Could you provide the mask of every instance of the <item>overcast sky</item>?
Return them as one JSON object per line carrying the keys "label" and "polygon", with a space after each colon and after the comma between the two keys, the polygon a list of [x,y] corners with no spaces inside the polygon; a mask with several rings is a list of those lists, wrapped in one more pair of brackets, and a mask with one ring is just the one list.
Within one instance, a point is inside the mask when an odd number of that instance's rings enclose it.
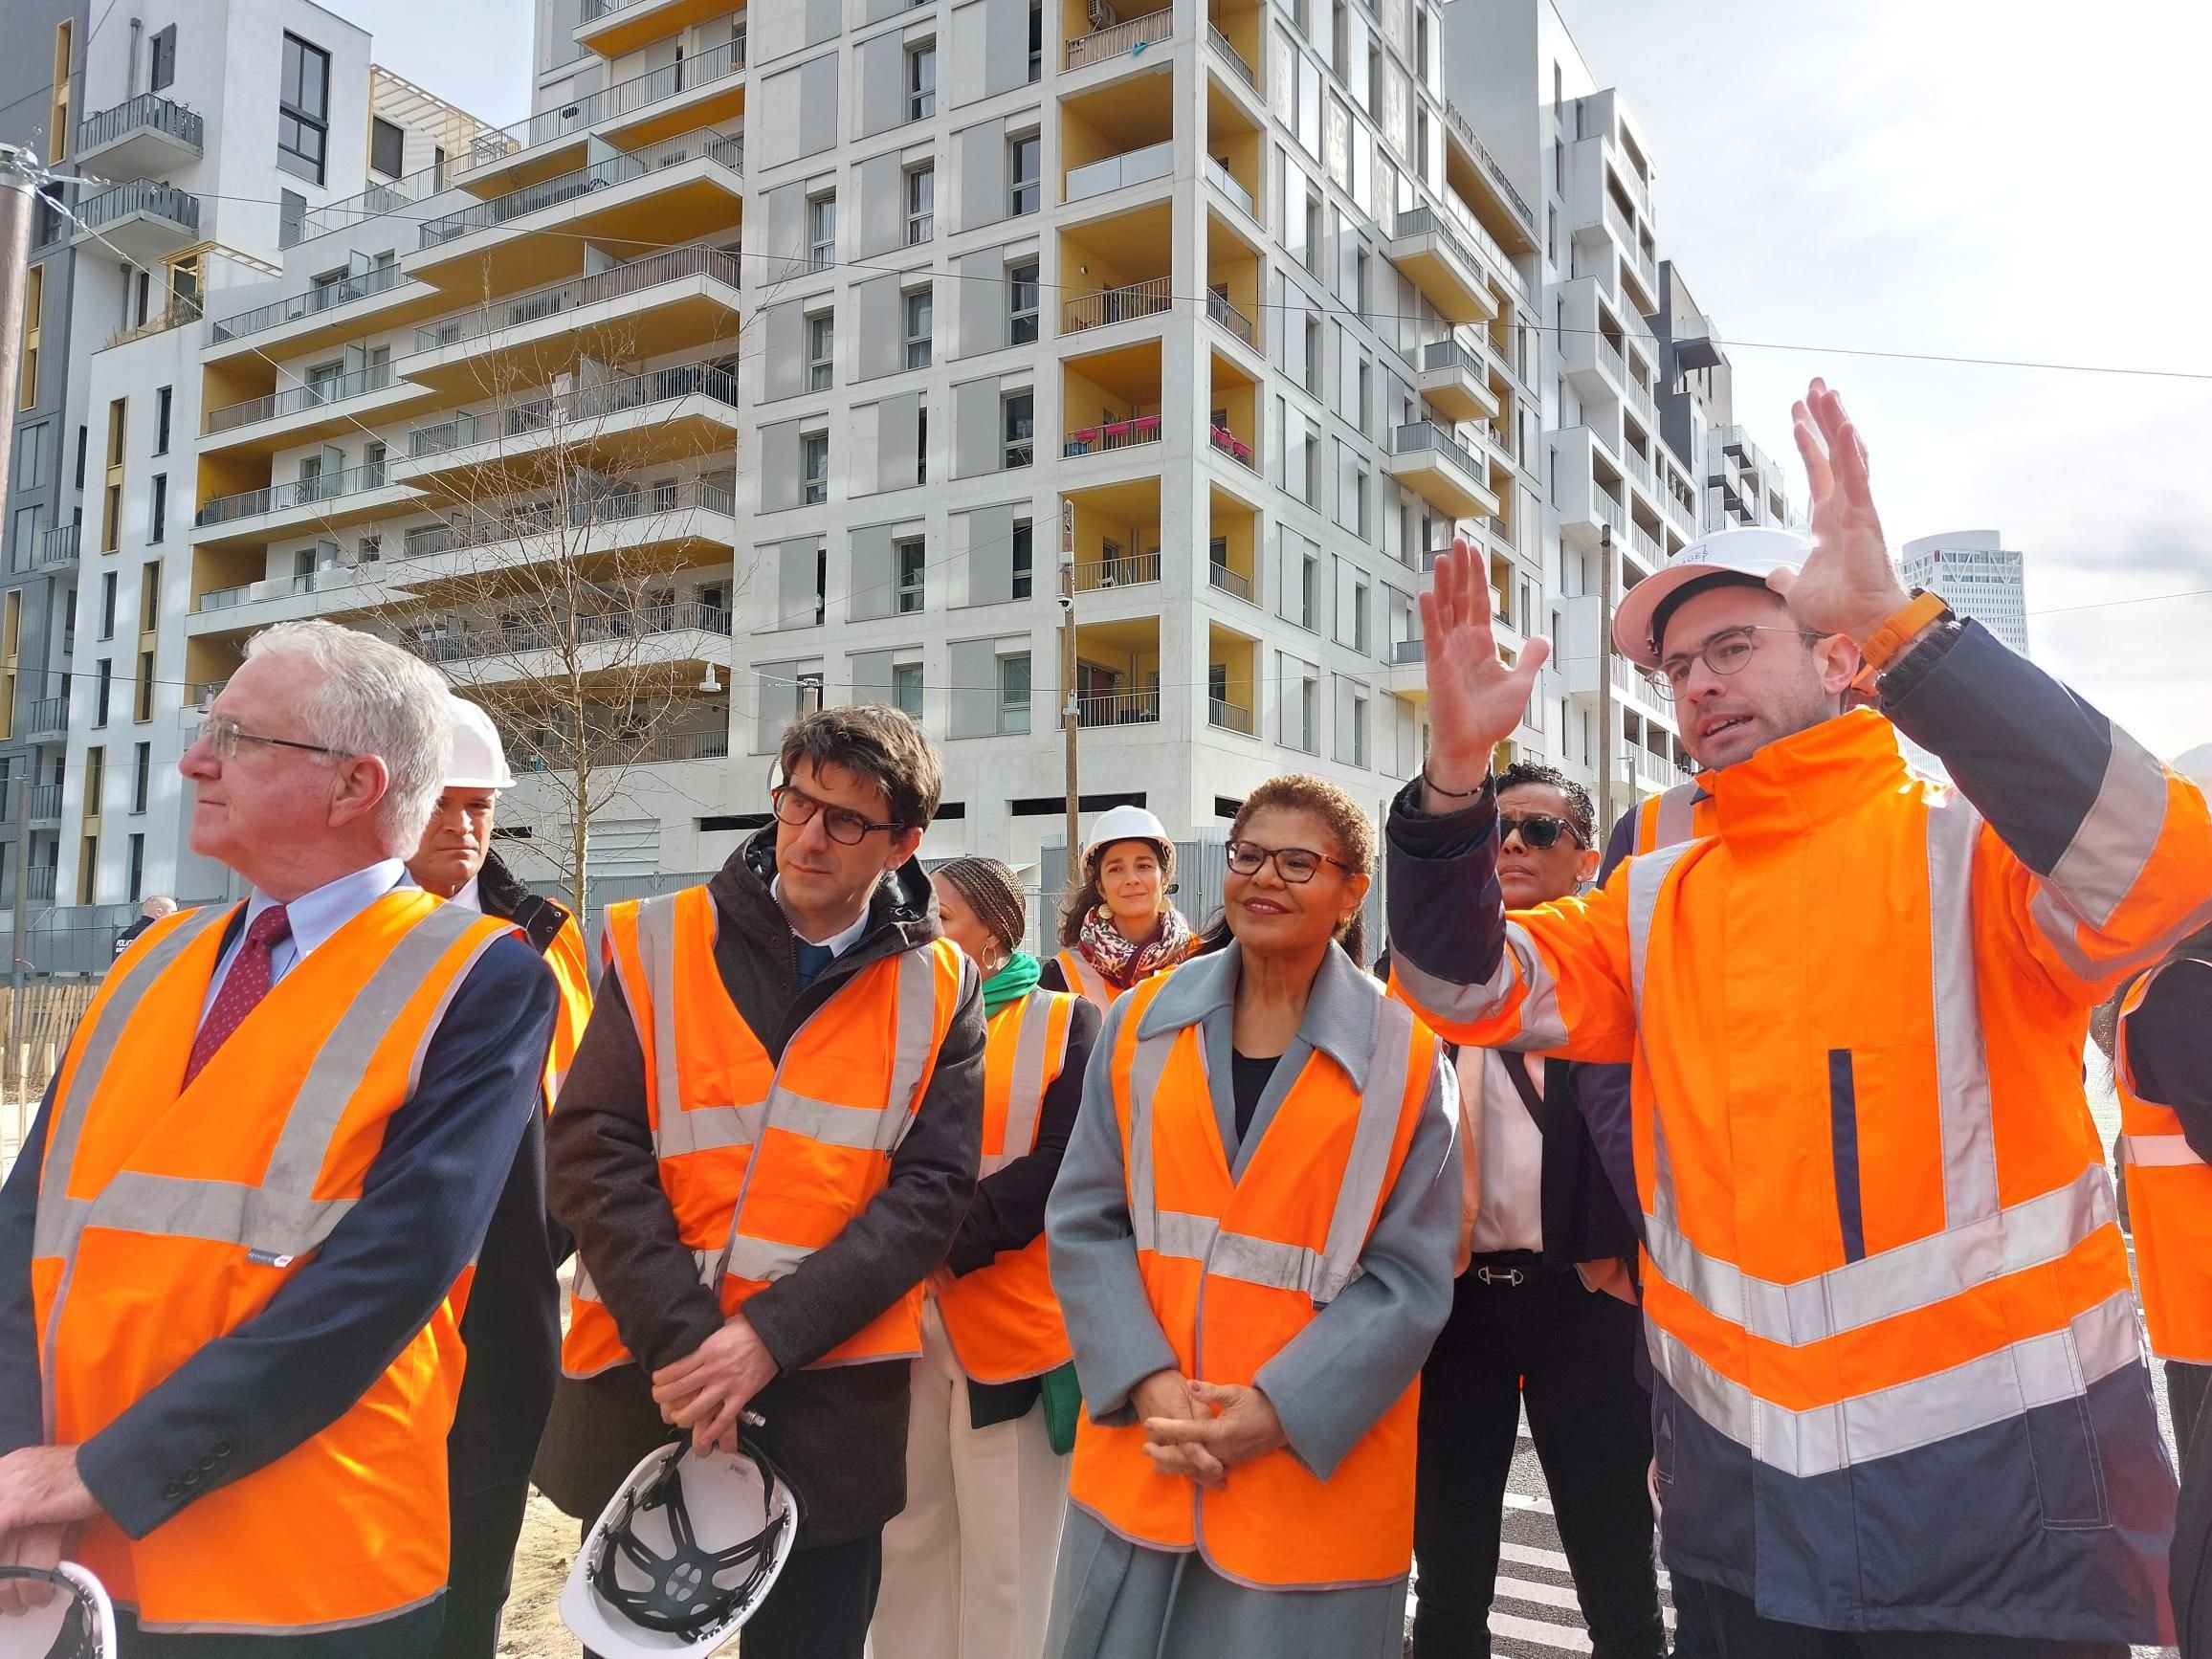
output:
{"label": "overcast sky", "polygon": [[[2212,210],[2193,182],[2206,140],[2199,77],[2212,55],[2212,9],[2193,0],[2108,0],[2091,10],[2033,0],[1857,0],[1851,7],[1779,6],[1771,0],[1559,0],[1596,78],[1622,89],[1654,152],[1659,241],[1714,319],[1736,367],[1739,414],[1772,453],[1788,452],[1788,401],[1814,372],[1839,386],[1868,434],[1885,523],[1894,542],[1943,531],[1994,526],[2025,554],[2034,653],[2164,755],[2212,738],[2212,594],[2089,608],[2083,606],[2212,588],[2212,349],[2201,300],[2212,267]],[[496,122],[528,113],[528,0],[332,0],[375,33],[378,61]],[[1844,348],[2197,372],[2201,381],[1846,356]]]}

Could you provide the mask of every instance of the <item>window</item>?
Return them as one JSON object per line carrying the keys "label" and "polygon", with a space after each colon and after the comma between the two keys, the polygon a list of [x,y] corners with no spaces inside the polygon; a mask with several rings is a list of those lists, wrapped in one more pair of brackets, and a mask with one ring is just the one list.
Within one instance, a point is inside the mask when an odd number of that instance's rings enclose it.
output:
{"label": "window", "polygon": [[141,898],[144,874],[144,834],[132,832],[127,839],[127,899],[135,902]]}
{"label": "window", "polygon": [[1309,506],[1317,504],[1319,493],[1320,445],[1318,436],[1309,424],[1303,442],[1304,459],[1303,498]]}
{"label": "window", "polygon": [[1008,321],[1008,341],[1010,344],[1031,343],[1037,341],[1040,288],[1038,264],[1032,261],[1011,267],[1008,274],[1009,311]]}
{"label": "window", "polygon": [[75,488],[81,492],[85,484],[88,446],[88,427],[80,423],[77,429],[75,472]]}
{"label": "window", "polygon": [[159,544],[165,540],[167,500],[167,475],[156,475],[151,481],[151,498],[148,541],[149,544]]}
{"label": "window", "polygon": [[142,741],[134,745],[134,765],[130,811],[142,814],[147,810],[151,777],[151,743]]}
{"label": "window", "polygon": [[43,441],[48,428],[43,423],[22,429],[16,435],[16,488],[36,489],[43,459]]}
{"label": "window", "polygon": [[[175,80],[177,26],[172,23],[158,31],[151,38],[149,90],[157,93],[166,90]],[[138,897],[135,888],[130,897]]]}
{"label": "window", "polygon": [[1029,0],[1029,81],[1033,84],[1041,79],[1043,27],[1043,0]]}
{"label": "window", "polygon": [[897,573],[897,610],[901,615],[922,611],[924,604],[924,541],[920,537],[896,540],[893,545],[895,567]]}
{"label": "window", "polygon": [[1353,646],[1363,653],[1368,652],[1371,604],[1369,586],[1360,582],[1354,587]]}
{"label": "window", "polygon": [[819,670],[798,674],[795,680],[798,715],[804,716],[819,712],[824,705],[823,675]]}
{"label": "window", "polygon": [[1322,366],[1321,327],[1317,315],[1308,312],[1305,317],[1303,330],[1304,348],[1305,388],[1316,396],[1319,396]]}
{"label": "window", "polygon": [[1029,599],[1033,592],[1033,547],[1031,520],[1016,520],[1011,537],[1011,577],[1010,597],[1014,599]]}
{"label": "window", "polygon": [[1031,730],[1031,657],[1027,652],[999,656],[997,660],[999,687],[998,732],[1003,735],[1026,735]]}
{"label": "window", "polygon": [[893,699],[895,706],[918,721],[922,718],[923,670],[921,663],[895,665],[893,672]]}
{"label": "window", "polygon": [[[142,634],[153,634],[158,628],[161,564],[160,561],[150,561],[141,566],[141,600],[139,628]],[[144,667],[150,675],[150,661]]]}
{"label": "window", "polygon": [[934,115],[937,62],[935,41],[930,40],[908,47],[906,54],[906,87],[908,117],[909,122],[927,119]]}
{"label": "window", "polygon": [[283,36],[277,164],[281,169],[319,186],[324,182],[328,112],[329,57],[326,53],[288,33]]}
{"label": "window", "polygon": [[111,639],[114,633],[118,590],[118,578],[116,572],[108,571],[101,576],[101,608],[100,638],[103,640]]}
{"label": "window", "polygon": [[836,200],[833,192],[808,199],[807,206],[810,269],[823,271],[836,263]]}
{"label": "window", "polygon": [[34,408],[39,399],[38,371],[38,354],[42,329],[44,265],[33,265],[26,274],[21,346],[19,352],[18,410]]}
{"label": "window", "polygon": [[82,838],[78,889],[78,903],[88,905],[94,902],[97,890],[99,838],[98,834],[87,834]]}
{"label": "window", "polygon": [[1369,764],[1368,755],[1369,699],[1364,696],[1354,694],[1351,703],[1352,727],[1351,736],[1351,763],[1363,768]]}
{"label": "window", "polygon": [[906,346],[905,363],[908,369],[927,367],[931,362],[933,305],[932,290],[925,287],[904,295],[904,311]]}
{"label": "window", "polygon": [[68,159],[77,122],[72,100],[75,83],[74,25],[69,19],[56,24],[52,76],[50,82],[53,88],[50,123],[50,163],[58,164]]}
{"label": "window", "polygon": [[1041,136],[1032,134],[1009,140],[1010,215],[1019,216],[1038,211],[1041,204]]}
{"label": "window", "polygon": [[833,314],[825,312],[807,318],[808,390],[816,391],[827,390],[831,387],[834,345]]}
{"label": "window", "polygon": [[173,387],[162,386],[157,392],[157,429],[153,453],[157,455],[165,455],[169,452]]}
{"label": "window", "polygon": [[291,248],[303,238],[306,199],[302,194],[287,188],[279,188],[279,248]]}
{"label": "window", "polygon": [[1320,275],[1323,268],[1324,241],[1322,234],[1322,204],[1319,196],[1309,190],[1303,206],[1303,230],[1307,270],[1316,275]]}
{"label": "window", "polygon": [[829,434],[824,431],[802,435],[801,443],[802,476],[802,504],[819,504],[826,501],[829,459]]}
{"label": "window", "polygon": [[95,717],[93,724],[96,728],[106,726],[109,718],[112,682],[112,659],[101,659],[96,665]]}
{"label": "window", "polygon": [[1003,466],[1008,469],[1029,467],[1033,460],[1033,394],[1028,391],[1006,395],[1003,400]]}
{"label": "window", "polygon": [[1370,486],[1370,474],[1362,463],[1356,469],[1354,484],[1354,498],[1351,504],[1352,512],[1351,529],[1363,537],[1368,531],[1368,508]]}
{"label": "window", "polygon": [[120,467],[123,463],[126,424],[126,399],[115,399],[110,402],[107,434],[106,465],[110,468]]}
{"label": "window", "polygon": [[371,118],[370,168],[388,178],[399,178],[404,172],[405,131],[397,124],[380,118]]}
{"label": "window", "polygon": [[917,486],[927,484],[928,419],[926,402],[917,409],[916,482]]}
{"label": "window", "polygon": [[926,163],[906,171],[905,188],[907,222],[907,243],[911,246],[926,243],[932,239],[934,224],[934,165]]}

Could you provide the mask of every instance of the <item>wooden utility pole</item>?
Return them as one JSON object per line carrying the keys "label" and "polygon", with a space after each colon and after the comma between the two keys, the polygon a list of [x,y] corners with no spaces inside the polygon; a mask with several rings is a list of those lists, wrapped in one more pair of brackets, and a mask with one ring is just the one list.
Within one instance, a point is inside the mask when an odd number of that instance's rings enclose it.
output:
{"label": "wooden utility pole", "polygon": [[1600,759],[1598,791],[1599,835],[1610,836],[1613,821],[1613,706],[1611,675],[1613,660],[1612,624],[1615,587],[1612,527],[1608,522],[1601,526],[1601,607],[1598,650],[1598,697],[1600,738]]}
{"label": "wooden utility pole", "polygon": [[1065,745],[1066,810],[1065,814],[1066,879],[1071,886],[1076,880],[1080,852],[1079,822],[1078,744],[1079,718],[1077,651],[1074,606],[1075,586],[1073,503],[1062,497],[1060,518],[1059,597],[1062,615],[1060,678],[1063,691],[1062,717]]}

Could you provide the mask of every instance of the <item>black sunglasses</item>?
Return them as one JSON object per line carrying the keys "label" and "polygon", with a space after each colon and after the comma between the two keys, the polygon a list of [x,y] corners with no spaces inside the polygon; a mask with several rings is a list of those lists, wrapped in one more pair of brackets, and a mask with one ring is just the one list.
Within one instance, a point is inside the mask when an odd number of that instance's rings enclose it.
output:
{"label": "black sunglasses", "polygon": [[1585,845],[1582,832],[1571,823],[1556,816],[1545,814],[1515,816],[1500,813],[1499,819],[1500,843],[1517,833],[1526,847],[1539,851],[1549,850],[1556,846],[1562,831],[1570,836],[1579,849]]}

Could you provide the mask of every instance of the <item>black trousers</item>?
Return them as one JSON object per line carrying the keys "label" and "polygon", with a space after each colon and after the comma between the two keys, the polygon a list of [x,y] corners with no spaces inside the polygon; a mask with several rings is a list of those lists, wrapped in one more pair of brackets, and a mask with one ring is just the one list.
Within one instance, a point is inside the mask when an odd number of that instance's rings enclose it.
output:
{"label": "black trousers", "polygon": [[2212,1413],[2204,1409],[2206,1393],[2212,1390],[2212,1367],[2167,1360],[2165,1370],[2176,1442],[2180,1451],[2181,1487],[2175,1537],[2170,1555],[2171,1590],[2181,1659],[2212,1659]]}
{"label": "black trousers", "polygon": [[2126,1643],[2073,1642],[1941,1632],[1834,1632],[1759,1617],[1750,1600],[1713,1584],[1677,1576],[1671,1582],[1678,1618],[1693,1605],[1698,1613],[1702,1659],[2129,1659]]}
{"label": "black trousers", "polygon": [[526,1477],[451,1498],[451,1559],[443,1626],[436,1644],[428,1650],[431,1659],[495,1659],[504,1604],[509,1594],[513,1562],[528,1499],[529,1483]]}
{"label": "black trousers", "polygon": [[1501,1515],[1523,1402],[1596,1659],[1660,1659],[1667,1649],[1656,1584],[1653,1524],[1647,1481],[1651,1455],[1649,1402],[1632,1368],[1641,1325],[1639,1310],[1606,1294],[1589,1292],[1575,1272],[1546,1272],[1533,1256],[1481,1256],[1455,1284],[1452,1313],[1422,1373],[1415,1527],[1417,1594],[1412,1648],[1417,1659],[1489,1659],[1488,1619],[1500,1559]]}
{"label": "black trousers", "polygon": [[[794,1549],[767,1598],[739,1634],[744,1659],[864,1659],[867,1634],[881,1585],[881,1529],[861,1538],[834,1545]],[[586,1650],[586,1659],[597,1659]]]}

